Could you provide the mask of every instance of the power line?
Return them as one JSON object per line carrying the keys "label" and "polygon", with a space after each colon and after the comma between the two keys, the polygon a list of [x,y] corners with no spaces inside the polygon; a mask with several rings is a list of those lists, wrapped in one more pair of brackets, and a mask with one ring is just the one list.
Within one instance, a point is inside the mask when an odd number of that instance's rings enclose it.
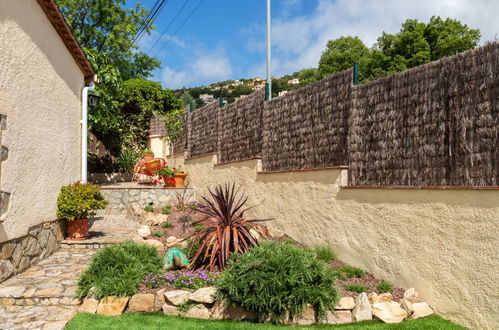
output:
{"label": "power line", "polygon": [[187,0],[177,13],[173,19],[169,24],[163,31],[159,37],[149,50],[149,54],[150,53],[152,49],[153,49],[166,33],[176,20],[180,14],[189,2],[191,0]]}
{"label": "power line", "polygon": [[144,33],[153,23],[155,18],[160,15],[160,14],[168,0],[157,0],[162,2],[156,7],[158,8],[151,10],[152,13],[150,17],[144,21],[146,23],[145,24],[142,29],[139,29],[139,31],[136,35],[135,40],[134,38],[134,43],[138,42],[144,34]]}
{"label": "power line", "polygon": [[167,41],[155,54],[156,54],[160,51],[165,47],[167,46],[170,41],[177,33],[186,23],[193,15],[196,11],[201,5],[204,1],[205,0],[201,0],[198,4],[193,10],[190,14],[182,23],[177,29],[170,37]]}
{"label": "power line", "polygon": [[146,23],[150,19],[151,15],[156,9],[161,0],[156,0],[154,4],[154,5],[145,18],[144,18],[136,32],[132,41],[135,41],[136,38],[139,33],[141,33],[141,32],[144,27]]}

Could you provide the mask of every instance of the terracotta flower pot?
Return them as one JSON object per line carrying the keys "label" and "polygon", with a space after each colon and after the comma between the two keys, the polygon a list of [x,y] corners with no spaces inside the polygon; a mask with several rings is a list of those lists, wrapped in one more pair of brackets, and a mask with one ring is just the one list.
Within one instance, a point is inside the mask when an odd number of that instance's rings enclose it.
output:
{"label": "terracotta flower pot", "polygon": [[154,155],[148,154],[147,155],[143,155],[143,159],[146,163],[147,162],[151,160],[154,159]]}
{"label": "terracotta flower pot", "polygon": [[88,236],[88,219],[76,219],[71,221],[67,221],[67,227],[68,239],[79,240],[83,240],[87,238]]}
{"label": "terracotta flower pot", "polygon": [[175,187],[175,183],[174,183],[167,179],[170,177],[166,176],[164,176],[162,177],[165,184],[165,187]]}
{"label": "terracotta flower pot", "polygon": [[176,181],[175,187],[180,188],[184,188],[185,179],[187,175],[187,173],[177,173],[179,174],[175,174],[174,177],[175,183]]}

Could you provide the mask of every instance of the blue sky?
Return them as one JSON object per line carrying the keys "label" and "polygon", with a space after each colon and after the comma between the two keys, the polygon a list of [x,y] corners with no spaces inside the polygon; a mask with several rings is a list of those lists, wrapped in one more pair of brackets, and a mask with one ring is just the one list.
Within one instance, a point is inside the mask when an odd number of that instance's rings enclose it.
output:
{"label": "blue sky", "polygon": [[[159,58],[163,66],[154,72],[154,80],[160,81],[165,88],[193,87],[230,79],[265,77],[265,0],[169,0],[161,14],[155,21],[157,29],[150,35],[142,38],[139,43],[140,49]],[[273,76],[281,76],[308,67],[316,66],[327,41],[343,35],[357,35],[370,47],[383,31],[394,33],[400,29],[400,25],[406,18],[417,18],[426,22],[432,15],[456,18],[472,27],[482,29],[482,42],[496,39],[499,32],[499,21],[495,17],[499,10],[499,1],[494,0],[337,0],[272,0]],[[173,37],[173,34],[200,2],[198,9],[182,28]],[[183,10],[167,31],[163,33],[185,3]],[[142,0],[142,4],[151,8],[155,0]],[[137,1],[128,0],[128,5],[134,5]]]}

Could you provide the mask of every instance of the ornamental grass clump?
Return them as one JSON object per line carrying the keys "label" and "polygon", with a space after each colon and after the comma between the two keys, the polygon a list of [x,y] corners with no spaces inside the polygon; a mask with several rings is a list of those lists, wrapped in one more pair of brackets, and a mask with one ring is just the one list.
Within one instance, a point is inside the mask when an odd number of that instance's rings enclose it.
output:
{"label": "ornamental grass clump", "polygon": [[250,220],[244,218],[244,213],[254,207],[245,207],[248,198],[244,193],[239,194],[240,187],[236,187],[235,183],[230,184],[216,186],[214,190],[208,189],[211,198],[202,198],[203,202],[196,204],[196,210],[200,213],[205,214],[207,217],[191,224],[195,227],[199,225],[205,226],[192,236],[193,240],[200,242],[199,248],[194,256],[192,265],[196,268],[206,266],[212,271],[216,268],[223,270],[232,253],[245,253],[252,247],[258,245],[257,241],[249,229],[255,230],[261,237],[268,237],[267,232],[260,226],[256,223],[270,219]]}
{"label": "ornamental grass clump", "polygon": [[268,241],[260,246],[254,247],[244,254],[233,255],[230,260],[226,269],[217,281],[217,294],[224,304],[238,306],[257,314],[261,320],[278,323],[302,314],[307,304],[313,305],[318,319],[322,320],[325,316],[327,310],[333,310],[340,297],[339,293],[333,286],[336,279],[334,272],[322,261],[317,259],[312,251],[298,247],[288,243],[272,241]]}
{"label": "ornamental grass clump", "polygon": [[140,245],[133,242],[127,242],[125,243],[112,245],[105,248],[100,251],[93,257],[90,265],[80,277],[78,284],[77,295],[80,299],[88,295],[89,291],[93,286],[93,294],[95,298],[100,299],[106,296],[132,296],[137,290],[145,275],[151,273],[157,273],[161,268],[162,262],[155,248],[145,245]]}

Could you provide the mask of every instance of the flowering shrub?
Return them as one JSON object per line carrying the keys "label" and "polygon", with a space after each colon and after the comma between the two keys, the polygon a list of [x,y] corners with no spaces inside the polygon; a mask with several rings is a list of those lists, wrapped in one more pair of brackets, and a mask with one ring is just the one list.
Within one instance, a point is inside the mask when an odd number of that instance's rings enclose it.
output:
{"label": "flowering shrub", "polygon": [[177,288],[197,289],[208,286],[213,285],[216,280],[221,274],[218,272],[209,272],[202,269],[200,269],[193,271],[173,271],[158,274],[152,273],[147,274],[144,279],[144,284],[149,288],[155,289],[159,287],[170,286]]}

